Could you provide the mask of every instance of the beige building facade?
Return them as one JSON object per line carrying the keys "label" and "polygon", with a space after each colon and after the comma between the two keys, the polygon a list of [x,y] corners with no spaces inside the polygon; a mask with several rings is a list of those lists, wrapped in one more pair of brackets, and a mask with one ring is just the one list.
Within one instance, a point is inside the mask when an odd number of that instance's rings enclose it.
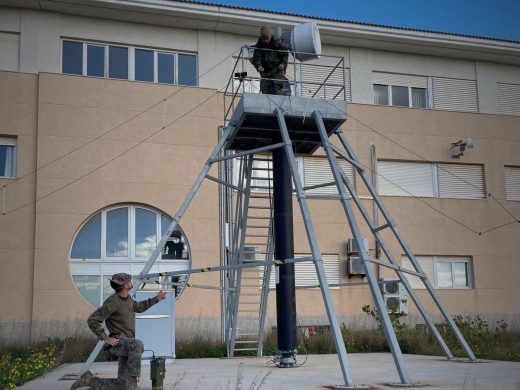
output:
{"label": "beige building facade", "polygon": [[[2,214],[0,218],[0,289],[3,303],[0,312],[1,338],[32,339],[70,329],[72,323],[81,323],[106,294],[106,277],[122,270],[137,275],[170,219],[174,216],[218,140],[218,127],[223,124],[224,91],[241,45],[255,42],[260,25],[267,23],[287,29],[310,18],[207,4],[157,0],[130,4],[108,1],[20,2],[2,0],[0,4],[0,139]],[[519,315],[520,229],[520,43],[329,20],[314,19],[320,29],[324,54],[343,57],[348,118],[342,128],[362,163],[369,168],[376,159],[379,194],[452,314],[475,313],[509,319]],[[179,257],[159,259],[155,270],[170,270],[220,264],[219,188],[216,182],[205,181],[180,223],[183,245]],[[330,257],[329,277],[340,283],[364,281],[359,275],[349,275],[347,241],[351,236],[341,205],[329,199],[308,201],[321,250]],[[219,291],[187,287],[177,299],[178,330],[205,322],[218,335],[223,308]],[[344,321],[363,315],[360,307],[373,302],[367,286],[344,286],[330,289],[337,312]],[[302,322],[326,321],[325,309],[318,289],[297,289],[297,312]],[[299,156],[302,177],[308,182],[319,175],[322,156]],[[295,253],[309,253],[304,226],[295,200]],[[222,282],[218,272],[192,276],[189,282],[217,286]],[[451,144],[472,137],[475,146],[456,159],[451,156],[460,149]],[[358,179],[353,181],[371,211],[372,201]],[[364,226],[370,254],[376,255],[376,244]],[[416,290],[428,309],[434,306],[419,285]],[[395,255],[405,264],[407,260],[395,242],[390,241]],[[396,278],[389,270],[376,268],[379,278]],[[274,297],[271,293],[268,317],[275,316]],[[409,303],[410,316],[418,313]]]}

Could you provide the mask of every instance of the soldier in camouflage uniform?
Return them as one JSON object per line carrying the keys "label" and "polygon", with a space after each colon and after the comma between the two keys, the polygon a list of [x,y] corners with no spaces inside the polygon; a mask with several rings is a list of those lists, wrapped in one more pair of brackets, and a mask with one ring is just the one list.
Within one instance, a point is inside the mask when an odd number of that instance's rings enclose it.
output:
{"label": "soldier in camouflage uniform", "polygon": [[261,75],[260,89],[262,94],[290,95],[290,91],[287,79],[285,75],[288,62],[288,51],[283,41],[274,38],[272,34],[271,29],[267,26],[263,26],[260,31],[260,37],[257,42],[252,61],[254,66]]}
{"label": "soldier in camouflage uniform", "polygon": [[[141,369],[141,357],[144,347],[142,342],[135,338],[135,313],[143,312],[164,298],[166,293],[161,291],[153,298],[138,302],[134,301],[128,293],[133,287],[131,274],[120,273],[112,276],[110,283],[115,293],[106,299],[102,306],[93,313],[87,321],[89,327],[99,339],[106,343],[105,350],[119,357],[118,377],[114,379],[93,377],[89,370],[85,373],[72,385],[71,390],[88,386],[95,390],[134,390],[139,388],[137,384]],[[106,335],[101,325],[104,321],[110,334]]]}

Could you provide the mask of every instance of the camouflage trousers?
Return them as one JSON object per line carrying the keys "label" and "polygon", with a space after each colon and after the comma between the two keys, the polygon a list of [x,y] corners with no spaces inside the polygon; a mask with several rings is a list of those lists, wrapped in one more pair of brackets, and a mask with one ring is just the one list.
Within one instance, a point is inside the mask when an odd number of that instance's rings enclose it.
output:
{"label": "camouflage trousers", "polygon": [[286,95],[290,95],[290,88],[289,83],[283,71],[276,71],[272,73],[270,72],[262,74],[262,78],[260,82],[260,90],[262,94]]}
{"label": "camouflage trousers", "polygon": [[93,377],[90,385],[90,389],[97,390],[130,390],[137,389],[137,380],[140,376],[141,370],[141,359],[144,347],[143,343],[140,340],[132,338],[121,338],[116,346],[110,348],[109,352],[119,357],[118,364],[118,378],[103,378]]}

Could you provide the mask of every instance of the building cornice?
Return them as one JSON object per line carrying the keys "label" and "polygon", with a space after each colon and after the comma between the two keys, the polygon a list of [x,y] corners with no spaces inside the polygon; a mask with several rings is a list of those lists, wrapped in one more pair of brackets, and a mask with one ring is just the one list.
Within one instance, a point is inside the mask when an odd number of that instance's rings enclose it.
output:
{"label": "building cornice", "polygon": [[265,23],[287,29],[297,24],[313,20],[318,24],[324,45],[332,45],[401,52],[406,53],[486,61],[508,64],[520,65],[520,42],[419,30],[383,26],[330,19],[308,17],[301,15],[282,13],[207,3],[173,0],[0,0],[0,5],[22,8],[28,8],[61,13],[166,26],[223,32],[243,35],[256,36],[259,27]]}

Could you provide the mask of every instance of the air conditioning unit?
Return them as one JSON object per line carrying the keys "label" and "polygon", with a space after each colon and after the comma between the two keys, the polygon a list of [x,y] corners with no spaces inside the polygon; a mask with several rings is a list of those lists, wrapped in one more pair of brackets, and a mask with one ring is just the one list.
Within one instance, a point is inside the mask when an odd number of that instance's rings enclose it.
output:
{"label": "air conditioning unit", "polygon": [[244,262],[253,261],[257,261],[258,247],[254,246],[245,246],[243,252],[242,257],[242,261]]}
{"label": "air conditioning unit", "polygon": [[[359,256],[359,249],[357,245],[355,240],[353,238],[349,238],[347,242],[347,252],[348,256]],[[368,238],[362,238],[363,243],[366,251],[368,252]]]}
{"label": "air conditioning unit", "polygon": [[360,276],[364,277],[365,275],[365,269],[362,258],[357,257],[348,257],[347,262],[347,270],[349,278],[353,276]]}
{"label": "air conditioning unit", "polygon": [[403,315],[407,315],[408,313],[407,297],[406,290],[403,284],[398,280],[393,280],[383,279],[382,283],[381,288],[383,295],[383,299],[388,313],[394,313]]}

